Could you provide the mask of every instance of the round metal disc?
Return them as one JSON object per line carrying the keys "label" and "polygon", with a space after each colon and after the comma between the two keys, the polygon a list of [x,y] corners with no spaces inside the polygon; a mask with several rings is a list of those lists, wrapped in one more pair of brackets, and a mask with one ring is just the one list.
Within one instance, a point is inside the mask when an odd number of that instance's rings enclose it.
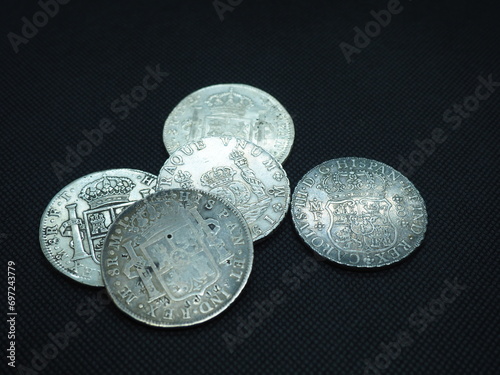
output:
{"label": "round metal disc", "polygon": [[117,215],[128,206],[155,191],[156,185],[156,176],[146,172],[130,169],[112,169],[93,173],[80,178],[72,182],[62,189],[51,201],[42,215],[40,226],[40,242],[43,253],[54,267],[67,276],[81,283],[93,286],[103,286],[100,264],[101,252],[107,231]]}
{"label": "round metal disc", "polygon": [[169,155],[185,144],[210,136],[224,136],[228,135],[246,139],[262,147],[272,155],[282,164],[290,153],[294,138],[294,127],[292,119],[286,110],[274,97],[259,89],[243,84],[221,84],[203,88],[191,94],[182,100],[173,110],[165,122],[163,134],[163,139]]}
{"label": "round metal disc", "polygon": [[229,136],[205,138],[199,141],[190,143],[182,147],[171,155],[159,172],[158,183],[158,190],[172,188],[195,188],[212,193],[234,204],[243,215],[249,225],[254,241],[261,239],[271,233],[281,222],[288,208],[290,197],[290,190],[288,178],[280,163],[262,148],[245,140]]}
{"label": "round metal disc", "polygon": [[247,282],[253,263],[253,244],[247,224],[241,214],[231,205],[214,196],[201,191],[184,189],[172,189],[158,192],[134,204],[120,214],[108,232],[102,255],[102,273],[107,290],[115,304],[128,315],[146,324],[161,327],[177,327],[193,325],[209,320],[223,311],[235,300]]}
{"label": "round metal disc", "polygon": [[427,214],[424,202],[414,185],[403,175],[389,166],[377,161],[361,158],[350,157],[331,160],[323,163],[309,171],[299,182],[293,194],[291,206],[293,220],[298,233],[310,247],[320,255],[340,264],[355,267],[379,267],[391,264],[404,258],[417,248],[423,239],[427,224]]}

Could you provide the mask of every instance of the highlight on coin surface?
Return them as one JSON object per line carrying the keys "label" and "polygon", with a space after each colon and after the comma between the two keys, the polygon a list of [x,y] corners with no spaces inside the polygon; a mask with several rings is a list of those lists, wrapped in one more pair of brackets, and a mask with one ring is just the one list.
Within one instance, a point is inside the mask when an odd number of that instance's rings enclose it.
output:
{"label": "highlight on coin surface", "polygon": [[300,236],[312,249],[322,256],[343,265],[355,267],[380,267],[394,263],[408,256],[423,240],[427,224],[427,214],[424,202],[418,190],[405,176],[386,164],[365,158],[349,157],[327,161],[308,171],[299,182],[293,194],[291,206],[293,222]]}
{"label": "highlight on coin surface", "polygon": [[165,122],[163,133],[163,140],[169,154],[171,154],[182,146],[205,137],[218,136],[233,136],[248,140],[260,146],[272,155],[281,163],[285,161],[290,152],[294,139],[294,125],[291,117],[283,106],[271,95],[257,88],[243,84],[220,84],[202,88],[184,98],[173,110]]}
{"label": "highlight on coin surface", "polygon": [[157,177],[149,173],[132,169],[113,169],[93,173],[82,177],[72,182],[62,189],[49,203],[42,216],[40,225],[39,236],[41,248],[44,254],[53,266],[63,274],[81,283],[93,286],[103,286],[100,264],[103,245],[105,237],[109,228],[119,213],[134,202],[143,198],[155,191]]}
{"label": "highlight on coin surface", "polygon": [[155,193],[129,207],[121,213],[109,230],[104,246],[102,257],[102,272],[107,291],[118,308],[138,321],[157,327],[178,327],[194,325],[215,317],[227,308],[241,292],[249,278],[253,261],[253,241],[247,225],[241,213],[232,205],[208,193],[190,189],[169,189]]}
{"label": "highlight on coin surface", "polygon": [[232,203],[242,213],[250,228],[254,241],[264,238],[277,228],[283,219],[288,208],[290,197],[290,187],[286,173],[279,162],[271,155],[262,148],[246,140],[230,136],[222,137],[208,137],[195,142],[188,143],[172,154],[161,169],[158,178],[158,190],[172,188],[194,188],[206,191],[216,195]]}

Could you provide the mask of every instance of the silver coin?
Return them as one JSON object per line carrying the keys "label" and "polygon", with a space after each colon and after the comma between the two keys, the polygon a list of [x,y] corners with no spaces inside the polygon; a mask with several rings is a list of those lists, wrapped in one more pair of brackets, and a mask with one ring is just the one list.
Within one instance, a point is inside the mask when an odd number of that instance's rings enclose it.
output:
{"label": "silver coin", "polygon": [[40,226],[40,242],[43,253],[54,267],[65,275],[84,284],[95,286],[103,286],[100,264],[100,259],[105,237],[110,226],[118,214],[134,202],[143,198],[155,191],[157,177],[149,173],[131,169],[112,169],[93,173],[80,178],[72,182],[62,189],[51,201],[42,215]]}
{"label": "silver coin", "polygon": [[183,145],[205,137],[218,136],[233,136],[248,140],[262,147],[272,155],[282,164],[290,153],[294,138],[294,127],[292,119],[286,110],[274,97],[259,89],[243,84],[221,84],[203,88],[191,94],[182,100],[173,110],[165,122],[163,134],[163,140],[169,154],[171,154]]}
{"label": "silver coin", "polygon": [[211,137],[187,144],[172,154],[159,172],[158,181],[158,190],[172,188],[194,188],[209,192],[222,198],[235,205],[243,215],[249,225],[254,241],[261,239],[271,233],[281,222],[288,208],[290,197],[290,188],[288,178],[280,163],[262,148],[246,140],[229,136],[223,137]]}
{"label": "silver coin", "polygon": [[323,163],[309,171],[299,182],[292,197],[292,217],[298,233],[311,248],[322,256],[340,264],[356,267],[378,267],[391,264],[404,258],[417,248],[423,239],[427,224],[427,214],[424,202],[414,185],[403,175],[389,166],[377,161],[361,158],[350,157],[331,160]]}
{"label": "silver coin", "polygon": [[172,189],[158,192],[134,204],[120,215],[110,229],[104,246],[102,268],[105,285],[112,299],[119,308],[132,317],[147,324],[160,327],[176,327],[194,325],[210,319],[222,312],[235,300],[247,282],[253,264],[253,244],[247,224],[241,214],[231,205],[214,196],[201,191],[184,189]]}

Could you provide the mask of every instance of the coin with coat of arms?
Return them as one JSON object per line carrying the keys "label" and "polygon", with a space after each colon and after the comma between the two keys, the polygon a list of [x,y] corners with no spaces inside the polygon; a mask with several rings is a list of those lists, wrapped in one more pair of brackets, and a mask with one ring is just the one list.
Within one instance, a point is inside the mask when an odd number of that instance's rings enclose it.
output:
{"label": "coin with coat of arms", "polygon": [[229,136],[205,138],[185,145],[171,155],[159,172],[158,181],[158,190],[172,188],[195,188],[212,193],[234,204],[243,215],[249,225],[254,241],[261,239],[271,233],[281,222],[288,208],[290,197],[290,190],[288,178],[280,163],[271,155],[262,148],[246,140]]}
{"label": "coin with coat of arms", "polygon": [[157,177],[149,173],[131,169],[113,169],[93,173],[82,177],[72,182],[62,189],[51,201],[42,215],[40,226],[40,242],[43,253],[54,267],[67,276],[84,284],[95,286],[103,286],[100,264],[101,260],[101,254],[105,238],[109,228],[117,216],[127,207],[136,201],[142,199],[155,191]]}
{"label": "coin with coat of arms", "polygon": [[251,271],[253,260],[253,242],[247,225],[241,213],[232,205],[208,193],[189,189],[171,189],[157,192],[134,204],[122,212],[111,226],[104,245],[101,265],[105,285],[114,303],[124,312],[134,318],[149,325],[161,327],[177,327],[193,325],[209,320],[223,311],[235,300],[245,286]]}
{"label": "coin with coat of arms", "polygon": [[205,137],[218,136],[232,136],[246,139],[260,146],[272,155],[281,163],[285,161],[290,152],[294,139],[294,125],[291,117],[282,105],[273,97],[269,94],[252,86],[241,84],[221,84],[203,88],[187,96],[176,106],[168,117],[164,125],[163,138],[167,151],[171,154],[185,144]]}
{"label": "coin with coat of arms", "polygon": [[323,257],[347,266],[368,268],[388,265],[403,259],[419,246],[423,239],[427,224],[427,213],[423,199],[413,184],[403,175],[384,163],[362,158],[350,157],[327,161],[313,168],[300,180],[292,196],[292,217],[298,233],[311,248]]}

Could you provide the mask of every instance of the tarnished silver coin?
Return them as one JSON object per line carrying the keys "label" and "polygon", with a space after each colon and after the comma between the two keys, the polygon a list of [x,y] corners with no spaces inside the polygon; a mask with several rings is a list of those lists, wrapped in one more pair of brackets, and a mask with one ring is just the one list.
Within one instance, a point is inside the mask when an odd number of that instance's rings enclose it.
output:
{"label": "tarnished silver coin", "polygon": [[147,324],[160,327],[176,327],[194,325],[210,319],[222,312],[235,300],[247,282],[253,264],[253,242],[247,225],[243,217],[235,207],[214,196],[201,191],[186,189],[172,189],[158,192],[134,204],[122,212],[111,227],[105,242],[102,257],[102,269],[105,285],[112,299],[119,308],[132,317]]}
{"label": "tarnished silver coin", "polygon": [[51,201],[42,215],[40,226],[40,242],[43,253],[54,267],[67,276],[82,283],[93,286],[103,286],[100,264],[104,240],[110,226],[118,214],[134,202],[143,198],[156,190],[156,176],[146,172],[130,169],[112,169],[93,173],[80,178],[74,181],[61,190]]}
{"label": "tarnished silver coin", "polygon": [[323,163],[309,171],[299,182],[292,197],[292,217],[298,233],[311,248],[324,257],[341,264],[354,267],[380,267],[394,263],[409,255],[420,244],[423,239],[427,224],[427,215],[424,201],[415,187],[405,176],[389,166],[380,162],[362,158],[351,157],[331,160]]}
{"label": "tarnished silver coin", "polygon": [[263,238],[272,232],[281,222],[288,208],[290,197],[290,191],[289,182],[285,172],[279,162],[262,148],[246,140],[229,136],[222,137],[211,137],[187,144],[172,154],[161,169],[158,178],[158,190],[172,188],[194,188],[209,192],[222,198],[235,205],[245,218],[250,228],[254,241]]}
{"label": "tarnished silver coin", "polygon": [[182,100],[173,110],[165,122],[163,134],[163,140],[169,154],[171,154],[183,145],[205,137],[218,136],[234,136],[248,140],[262,147],[282,163],[286,160],[292,146],[294,138],[294,127],[292,119],[286,110],[274,97],[259,89],[243,84],[220,84],[203,88],[191,94]]}

